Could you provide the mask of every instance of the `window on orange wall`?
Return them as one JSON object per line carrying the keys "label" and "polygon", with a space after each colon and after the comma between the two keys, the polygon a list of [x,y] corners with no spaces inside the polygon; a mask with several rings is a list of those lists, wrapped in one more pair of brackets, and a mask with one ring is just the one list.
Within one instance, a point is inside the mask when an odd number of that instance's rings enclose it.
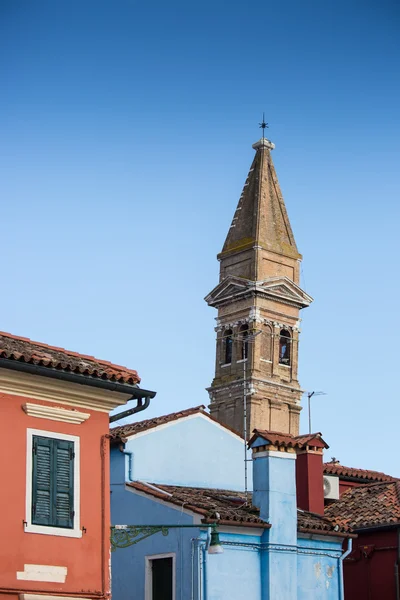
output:
{"label": "window on orange wall", "polygon": [[33,435],[32,440],[32,488],[31,521],[32,525],[38,525],[74,529],[74,461],[75,457],[74,442],[65,440]]}

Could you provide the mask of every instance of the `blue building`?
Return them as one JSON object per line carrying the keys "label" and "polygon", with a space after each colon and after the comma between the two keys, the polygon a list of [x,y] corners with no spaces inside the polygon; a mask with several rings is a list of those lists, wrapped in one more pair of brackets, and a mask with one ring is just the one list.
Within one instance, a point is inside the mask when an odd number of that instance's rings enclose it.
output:
{"label": "blue building", "polygon": [[[256,431],[250,442],[251,450],[245,454],[244,440],[234,432],[218,423],[201,407],[116,428],[112,432],[111,469],[111,512],[113,526],[120,526],[113,533],[113,541],[117,547],[112,555],[112,600],[244,600],[343,600],[342,565],[342,545],[344,537],[352,538],[346,530],[320,515],[298,510],[296,499],[296,457],[299,452],[318,452],[312,436],[295,436]],[[244,464],[250,465],[248,476],[248,493],[244,487]],[[148,526],[153,528],[125,529],[125,525]],[[222,549],[223,553],[209,553]]]}

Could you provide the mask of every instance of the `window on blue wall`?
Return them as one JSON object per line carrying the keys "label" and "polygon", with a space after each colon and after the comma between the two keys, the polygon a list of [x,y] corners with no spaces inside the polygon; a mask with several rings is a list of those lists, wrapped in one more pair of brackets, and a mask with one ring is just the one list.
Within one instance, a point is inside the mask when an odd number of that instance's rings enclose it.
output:
{"label": "window on blue wall", "polygon": [[32,495],[31,522],[35,525],[49,526],[72,529],[74,525],[74,442],[70,441],[34,435],[32,439]]}

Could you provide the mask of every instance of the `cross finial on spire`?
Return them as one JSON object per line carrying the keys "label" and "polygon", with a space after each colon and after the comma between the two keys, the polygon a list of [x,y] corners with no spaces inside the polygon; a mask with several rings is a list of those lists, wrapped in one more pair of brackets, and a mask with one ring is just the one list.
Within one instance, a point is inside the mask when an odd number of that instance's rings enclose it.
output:
{"label": "cross finial on spire", "polygon": [[263,116],[262,121],[263,122],[259,123],[259,127],[262,128],[263,132],[263,136],[262,134],[263,140],[265,137],[265,128],[269,128],[268,122],[267,124],[265,121],[265,114],[263,111]]}

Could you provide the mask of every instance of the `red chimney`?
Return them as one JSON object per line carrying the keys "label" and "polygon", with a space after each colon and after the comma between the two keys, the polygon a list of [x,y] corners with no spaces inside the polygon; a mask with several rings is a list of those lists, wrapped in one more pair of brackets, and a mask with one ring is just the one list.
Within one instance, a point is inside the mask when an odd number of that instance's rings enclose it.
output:
{"label": "red chimney", "polygon": [[323,449],[329,447],[322,438],[320,433],[308,435],[300,436],[296,438],[300,443],[297,450],[296,469],[296,481],[297,503],[298,508],[308,511],[323,515],[324,511],[323,461]]}

